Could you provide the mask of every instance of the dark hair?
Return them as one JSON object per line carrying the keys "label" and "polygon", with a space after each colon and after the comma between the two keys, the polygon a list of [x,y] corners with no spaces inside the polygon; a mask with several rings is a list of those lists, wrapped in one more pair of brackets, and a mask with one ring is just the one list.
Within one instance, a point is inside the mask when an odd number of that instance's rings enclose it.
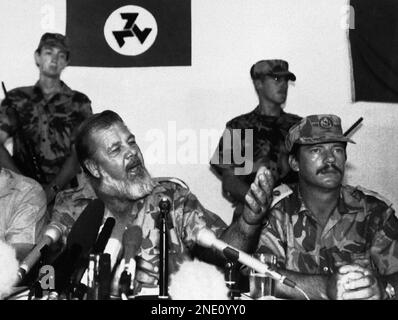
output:
{"label": "dark hair", "polygon": [[112,125],[117,122],[124,122],[119,115],[113,111],[109,110],[102,111],[104,112],[94,114],[88,118],[79,126],[76,137],[75,142],[75,147],[78,160],[85,173],[91,176],[91,173],[87,169],[84,163],[84,161],[91,158],[95,152],[94,145],[91,140],[91,135],[96,131],[109,128]]}
{"label": "dark hair", "polygon": [[40,54],[43,47],[54,48],[52,47],[57,47],[64,51],[65,51],[66,55],[67,61],[69,61],[70,55],[70,51],[67,38],[65,35],[58,33],[52,33],[48,32],[43,34],[40,40],[38,47],[35,52],[38,54]]}

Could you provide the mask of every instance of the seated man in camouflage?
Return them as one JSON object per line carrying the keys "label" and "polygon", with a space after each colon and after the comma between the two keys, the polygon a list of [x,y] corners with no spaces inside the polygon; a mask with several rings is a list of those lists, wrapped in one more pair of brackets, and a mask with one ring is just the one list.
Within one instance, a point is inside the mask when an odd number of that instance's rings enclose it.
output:
{"label": "seated man in camouflage", "polygon": [[[178,183],[176,179],[157,179],[151,177],[145,167],[143,158],[134,136],[128,129],[120,117],[112,111],[105,111],[88,118],[80,128],[76,140],[76,149],[79,161],[87,176],[92,190],[86,189],[79,192],[64,193],[64,197],[59,196],[55,204],[54,219],[65,225],[64,231],[72,234],[79,223],[88,211],[84,210],[93,198],[99,199],[104,205],[103,212],[96,212],[104,218],[113,217],[116,223],[109,241],[123,243],[123,234],[128,226],[138,226],[142,231],[142,243],[137,254],[137,271],[135,277],[138,286],[152,287],[156,288],[159,275],[159,201],[164,195],[172,201],[169,219],[169,273],[175,271],[178,263],[187,258],[191,258],[198,248],[195,246],[194,231],[205,226],[211,229],[226,242],[245,251],[254,250],[248,246],[257,242],[265,212],[260,212],[257,203],[265,201],[265,193],[258,188],[247,196],[247,204],[240,218],[228,228],[218,216],[206,210],[184,184]],[[112,262],[118,257],[111,257]]]}
{"label": "seated man in camouflage", "polygon": [[[352,141],[342,134],[340,118],[334,115],[313,115],[305,118],[298,124],[291,128],[286,138],[286,146],[290,153],[289,164],[299,175],[299,183],[291,186],[282,185],[274,190],[272,206],[260,237],[257,251],[276,255],[280,268],[280,272],[291,279],[313,299],[380,299],[391,298],[398,287],[398,222],[391,204],[374,192],[358,187],[342,185],[347,157],[346,144]],[[285,297],[302,299],[303,295],[298,290],[282,285],[277,285],[276,290],[277,294]]]}

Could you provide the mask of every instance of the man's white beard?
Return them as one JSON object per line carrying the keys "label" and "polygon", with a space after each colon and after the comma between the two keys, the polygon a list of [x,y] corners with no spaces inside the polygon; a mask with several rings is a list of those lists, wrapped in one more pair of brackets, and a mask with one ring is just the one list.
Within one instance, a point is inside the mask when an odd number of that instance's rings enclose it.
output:
{"label": "man's white beard", "polygon": [[141,171],[136,174],[131,180],[127,178],[123,179],[115,179],[104,170],[100,168],[101,177],[101,181],[99,186],[99,190],[104,194],[121,199],[137,200],[151,193],[154,187],[154,183],[150,175],[145,167],[141,167]]}

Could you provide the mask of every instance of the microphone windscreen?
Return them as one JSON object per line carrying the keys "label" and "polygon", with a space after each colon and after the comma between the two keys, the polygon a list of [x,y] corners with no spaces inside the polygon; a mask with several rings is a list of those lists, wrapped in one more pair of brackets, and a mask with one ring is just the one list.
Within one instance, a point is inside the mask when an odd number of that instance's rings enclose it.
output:
{"label": "microphone windscreen", "polygon": [[0,240],[0,300],[7,296],[7,295],[11,293],[13,287],[18,281],[18,274],[19,264],[16,258],[16,253],[14,248],[4,242]]}
{"label": "microphone windscreen", "polygon": [[163,196],[159,202],[159,207],[161,212],[165,212],[166,213],[170,211],[171,207],[171,201],[167,196]]}
{"label": "microphone windscreen", "polygon": [[95,199],[88,204],[73,225],[71,230],[68,235],[67,240],[67,245],[63,253],[59,256],[53,264],[56,275],[55,280],[57,290],[62,291],[67,287],[74,272],[76,272],[80,265],[85,263],[84,259],[92,248],[97,238],[99,229],[103,221],[104,211],[104,203],[98,199]]}
{"label": "microphone windscreen", "polygon": [[181,264],[179,269],[175,274],[171,275],[169,290],[169,294],[173,300],[228,300],[228,289],[225,283],[225,276],[213,265],[207,264],[198,260],[192,261],[185,261]]}
{"label": "microphone windscreen", "polygon": [[74,224],[68,236],[67,242],[67,246],[71,247],[74,245],[80,245],[82,251],[82,255],[87,254],[94,244],[97,238],[99,229],[103,221],[104,205],[102,201],[95,199],[87,205],[77,220]]}
{"label": "microphone windscreen", "polygon": [[130,259],[134,259],[138,252],[141,246],[143,239],[143,233],[141,227],[140,227],[136,225],[131,225],[133,226],[128,227],[126,231],[124,233],[123,238],[124,256],[126,263],[129,263]]}
{"label": "microphone windscreen", "polygon": [[58,292],[62,292],[67,286],[71,276],[74,271],[79,263],[79,259],[81,258],[82,248],[79,244],[74,243],[74,244],[64,250],[56,259],[53,263],[53,266],[55,270],[55,286]]}

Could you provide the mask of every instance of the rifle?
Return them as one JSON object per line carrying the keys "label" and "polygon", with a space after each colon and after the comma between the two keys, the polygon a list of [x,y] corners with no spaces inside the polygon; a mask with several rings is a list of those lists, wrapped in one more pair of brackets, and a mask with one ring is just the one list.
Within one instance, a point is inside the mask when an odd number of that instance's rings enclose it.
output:
{"label": "rifle", "polygon": [[[42,184],[46,182],[44,172],[43,172],[33,146],[34,145],[30,138],[22,128],[19,115],[18,113],[12,105],[12,102],[9,98],[8,93],[6,89],[3,80],[2,82],[2,87],[5,98],[2,104],[6,106],[6,114],[10,122],[12,130],[13,131],[9,133],[14,137],[14,150],[22,149],[21,150],[16,157],[14,153],[13,158],[17,166],[21,171],[25,175],[34,179]],[[20,148],[15,147],[18,143]]]}
{"label": "rifle", "polygon": [[363,117],[360,117],[346,132],[345,131],[343,135],[346,136],[348,136],[355,128],[359,126],[359,124],[363,121]]}

